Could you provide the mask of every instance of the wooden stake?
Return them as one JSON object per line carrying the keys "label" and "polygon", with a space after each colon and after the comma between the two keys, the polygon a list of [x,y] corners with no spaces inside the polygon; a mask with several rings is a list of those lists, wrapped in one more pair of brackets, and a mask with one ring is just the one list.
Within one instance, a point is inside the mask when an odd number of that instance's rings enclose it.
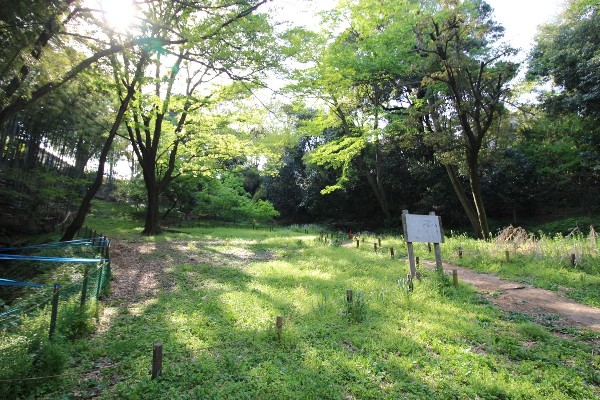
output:
{"label": "wooden stake", "polygon": [[360,241],[358,238],[356,241],[356,248],[358,249],[360,245]]}
{"label": "wooden stake", "polygon": [[576,265],[576,255],[574,254],[571,254],[570,256],[571,264],[574,268]]}
{"label": "wooden stake", "polygon": [[392,246],[390,249],[390,255],[393,260],[395,257],[394,249]]}
{"label": "wooden stake", "polygon": [[510,254],[509,250],[506,250],[505,253],[505,257],[507,262],[510,262]]}
{"label": "wooden stake", "polygon": [[459,258],[462,258],[463,254],[463,250],[462,247],[458,247],[458,254]]}
{"label": "wooden stake", "polygon": [[458,286],[458,273],[457,269],[453,269],[452,271],[453,279],[453,285],[456,289]]}
{"label": "wooden stake", "polygon": [[49,338],[52,339],[56,328],[57,316],[60,289],[58,284],[54,284],[53,291],[52,307],[51,312],[51,316],[49,332]]}
{"label": "wooden stake", "polygon": [[353,294],[352,290],[348,289],[347,291],[346,289],[346,299],[348,303],[352,302],[353,300]]}
{"label": "wooden stake", "polygon": [[281,315],[278,315],[276,319],[276,322],[275,327],[276,325],[277,338],[278,340],[282,340],[281,339],[283,324],[283,319]]}
{"label": "wooden stake", "polygon": [[163,343],[156,343],[153,347],[153,354],[152,367],[151,378],[154,379],[158,378],[162,373],[163,350]]}
{"label": "wooden stake", "polygon": [[417,268],[419,265],[420,267],[420,260],[418,256],[416,257],[415,258]]}
{"label": "wooden stake", "polygon": [[82,284],[82,291],[80,301],[80,305],[82,306],[84,305],[86,301],[88,285],[89,277],[89,268],[87,265],[85,268],[83,281]]}
{"label": "wooden stake", "polygon": [[413,282],[413,278],[411,274],[407,274],[407,282],[408,290],[409,292],[413,292],[414,287]]}
{"label": "wooden stake", "polygon": [[377,248],[378,250],[377,243],[374,243],[374,250],[376,254],[377,252]]}
{"label": "wooden stake", "polygon": [[432,251],[431,243],[428,243],[428,252],[431,253]]}
{"label": "wooden stake", "polygon": [[378,246],[381,247],[381,238],[378,238]]}

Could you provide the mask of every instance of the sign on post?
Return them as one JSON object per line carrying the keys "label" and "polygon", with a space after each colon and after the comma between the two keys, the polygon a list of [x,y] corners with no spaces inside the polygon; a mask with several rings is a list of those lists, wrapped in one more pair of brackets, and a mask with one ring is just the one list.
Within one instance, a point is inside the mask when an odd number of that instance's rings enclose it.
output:
{"label": "sign on post", "polygon": [[442,267],[440,243],[443,243],[444,239],[441,221],[441,217],[437,216],[432,212],[428,215],[421,215],[409,214],[407,210],[403,210],[402,219],[405,240],[407,244],[411,276],[416,276],[416,265],[413,244],[415,242],[430,243],[434,243],[434,248],[436,259],[436,268],[442,272]]}

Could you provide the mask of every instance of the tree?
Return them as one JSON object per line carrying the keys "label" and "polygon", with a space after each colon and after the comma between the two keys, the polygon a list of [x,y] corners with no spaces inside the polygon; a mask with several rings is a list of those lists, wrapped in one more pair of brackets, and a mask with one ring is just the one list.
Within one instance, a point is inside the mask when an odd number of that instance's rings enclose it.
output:
{"label": "tree", "polygon": [[[130,116],[126,122],[130,140],[140,165],[148,196],[144,234],[156,234],[161,231],[160,224],[159,201],[161,193],[180,173],[176,171],[180,147],[190,140],[190,133],[185,124],[191,112],[197,111],[208,103],[214,88],[210,82],[220,79],[248,81],[256,78],[257,72],[265,68],[272,58],[267,46],[271,30],[264,15],[252,15],[255,10],[266,1],[225,3],[217,1],[201,5],[194,3],[184,5],[165,1],[150,4],[150,13],[161,20],[161,24],[148,26],[148,30],[156,45],[153,52],[152,73],[148,73],[145,82],[144,96],[140,96],[130,110]],[[163,42],[179,42],[184,43],[177,46],[161,46]]]}
{"label": "tree", "polygon": [[[492,8],[482,0],[460,2],[451,0],[442,2],[442,7],[432,13],[426,13],[416,28],[416,51],[428,59],[427,73],[423,83],[425,103],[430,111],[424,121],[428,130],[439,137],[445,136],[448,143],[453,143],[462,149],[460,156],[465,161],[474,210],[463,196],[463,190],[457,179],[453,160],[444,161],[456,192],[478,236],[486,239],[489,235],[489,228],[481,189],[479,159],[481,150],[486,146],[486,137],[503,110],[503,102],[509,92],[509,83],[516,73],[517,65],[507,59],[516,52],[513,48],[496,45],[504,30],[492,18]],[[456,133],[460,134],[460,141],[455,141]],[[441,121],[448,118],[447,124]]]}
{"label": "tree", "polygon": [[559,21],[543,26],[538,34],[534,48],[530,56],[530,67],[528,73],[529,79],[538,79],[544,82],[552,81],[552,91],[543,98],[545,105],[550,111],[563,113],[572,112],[588,117],[600,119],[600,64],[600,33],[598,29],[600,22],[600,6],[597,1],[585,0],[571,0],[568,7],[563,14]]}

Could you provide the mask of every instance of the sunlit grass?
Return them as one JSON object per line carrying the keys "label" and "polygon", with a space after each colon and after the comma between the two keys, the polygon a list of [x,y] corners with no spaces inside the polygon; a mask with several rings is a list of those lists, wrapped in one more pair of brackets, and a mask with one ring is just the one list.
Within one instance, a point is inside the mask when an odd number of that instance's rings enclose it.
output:
{"label": "sunlit grass", "polygon": [[[402,239],[382,236],[382,247],[377,253],[372,249],[377,237],[368,237],[357,250],[355,242],[346,241],[336,246],[319,241],[319,232],[306,233],[306,228],[263,230],[204,227],[180,229],[186,233],[169,233],[157,240],[154,252],[144,256],[155,257],[167,251],[212,255],[215,263],[176,263],[166,272],[175,285],[152,302],[121,306],[108,331],[94,337],[74,351],[72,369],[85,378],[47,383],[43,391],[48,399],[76,392],[108,399],[163,398],[210,398],[401,399],[496,398],[535,399],[586,399],[600,396],[599,358],[587,341],[599,336],[573,330],[574,338],[567,340],[523,317],[516,318],[497,309],[467,286],[456,289],[443,277],[424,269],[411,294],[399,281],[408,273]],[[161,341],[166,349],[162,377],[152,382],[149,375],[152,344]],[[351,318],[346,297],[347,288],[361,301],[358,318]],[[274,326],[277,314],[283,316],[284,324],[280,341]],[[444,246],[444,257],[453,258],[450,249],[457,244],[451,238]],[[422,258],[430,257],[426,244],[416,247]],[[107,368],[97,369],[98,360],[112,360]],[[397,251],[395,260],[388,255],[391,246]],[[88,371],[97,371],[92,380]],[[465,255],[463,262],[475,257]]]}

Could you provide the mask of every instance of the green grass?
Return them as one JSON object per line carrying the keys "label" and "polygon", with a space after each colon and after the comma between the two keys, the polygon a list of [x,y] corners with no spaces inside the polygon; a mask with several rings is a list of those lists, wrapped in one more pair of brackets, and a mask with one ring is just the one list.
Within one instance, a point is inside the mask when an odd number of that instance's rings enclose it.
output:
{"label": "green grass", "polygon": [[[562,294],[585,304],[600,307],[600,251],[595,240],[587,236],[579,235],[568,237],[557,235],[553,237],[543,236],[535,239],[530,236],[527,240],[502,242],[494,240],[488,242],[472,240],[462,235],[448,237],[443,247],[444,256],[449,262],[471,268],[477,271],[497,274],[502,278],[527,283],[538,287],[561,292]],[[463,257],[459,258],[457,250],[460,246],[463,250]],[[571,254],[575,255],[575,267],[571,262]],[[506,260],[506,251],[510,253]]]}
{"label": "green grass", "polygon": [[[524,317],[501,312],[467,286],[453,287],[445,278],[424,270],[412,293],[401,283],[407,269],[401,240],[386,237],[380,253],[373,252],[374,238],[368,238],[357,251],[355,243],[338,247],[318,241],[318,232],[290,229],[263,230],[218,228],[193,228],[155,238],[157,248],[148,261],[168,253],[176,260],[194,257],[198,262],[176,262],[167,270],[165,280],[173,283],[156,298],[145,298],[134,304],[109,303],[105,306],[112,318],[106,330],[85,340],[72,342],[64,376],[38,382],[29,395],[36,398],[171,399],[454,399],[588,399],[600,397],[600,360],[593,344],[600,336],[573,329],[569,341]],[[152,345],[163,342],[165,354],[162,377],[150,380]],[[283,316],[284,324],[280,340],[274,326],[277,314]],[[356,305],[347,305],[346,290],[353,289]],[[184,251],[173,242],[190,240]],[[396,248],[397,259],[389,258],[389,246]],[[426,248],[419,246],[416,251],[424,253]]]}

